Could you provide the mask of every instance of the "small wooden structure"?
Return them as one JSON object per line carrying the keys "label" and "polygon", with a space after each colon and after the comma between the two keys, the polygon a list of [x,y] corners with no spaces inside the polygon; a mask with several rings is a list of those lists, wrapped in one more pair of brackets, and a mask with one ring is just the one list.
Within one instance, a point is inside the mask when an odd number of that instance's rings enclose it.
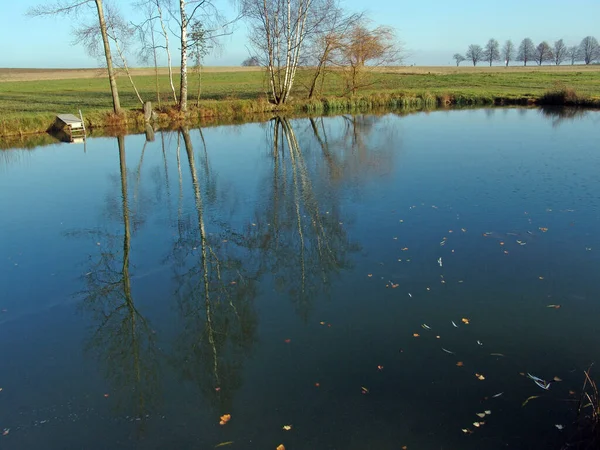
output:
{"label": "small wooden structure", "polygon": [[84,121],[81,112],[79,110],[80,116],[78,117],[72,114],[57,114],[53,128],[58,131],[62,131],[69,136],[72,142],[76,141],[80,141],[83,137],[84,140],[86,136],[86,131]]}

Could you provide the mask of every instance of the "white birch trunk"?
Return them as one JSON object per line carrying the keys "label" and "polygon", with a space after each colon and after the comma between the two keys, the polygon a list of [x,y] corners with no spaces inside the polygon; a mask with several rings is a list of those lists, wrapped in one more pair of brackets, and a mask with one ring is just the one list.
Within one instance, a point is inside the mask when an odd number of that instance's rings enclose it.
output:
{"label": "white birch trunk", "polygon": [[187,29],[188,21],[185,9],[185,0],[179,0],[180,7],[181,25],[181,64],[179,105],[179,109],[182,113],[187,111],[187,96],[188,92],[187,73]]}

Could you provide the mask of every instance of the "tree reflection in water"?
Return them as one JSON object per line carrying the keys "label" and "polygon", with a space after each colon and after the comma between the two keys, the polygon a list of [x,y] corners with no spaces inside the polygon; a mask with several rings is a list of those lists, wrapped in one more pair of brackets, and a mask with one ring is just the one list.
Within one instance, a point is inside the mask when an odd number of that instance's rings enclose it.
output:
{"label": "tree reflection in water", "polygon": [[111,396],[116,399],[118,409],[129,414],[133,411],[138,420],[138,433],[144,433],[145,419],[150,413],[157,397],[158,385],[158,353],[152,328],[135,303],[131,285],[130,262],[132,222],[129,198],[124,136],[117,137],[119,151],[121,200],[119,210],[113,210],[109,201],[110,215],[119,215],[122,222],[122,236],[109,232],[95,232],[87,233],[101,240],[102,245],[99,257],[90,257],[90,266],[85,276],[86,288],[83,293],[82,310],[92,313],[95,330],[86,347],[97,354],[106,368],[105,373],[111,389]]}
{"label": "tree reflection in water", "polygon": [[[329,188],[331,180],[321,180],[318,173],[320,158],[301,149],[295,132],[289,120],[283,117],[275,117],[271,122],[269,133],[271,145],[272,175],[261,192],[262,199],[257,204],[258,209],[255,214],[255,226],[248,230],[249,234],[245,244],[256,251],[261,265],[261,272],[271,274],[277,290],[288,293],[302,319],[307,320],[313,305],[313,300],[330,287],[332,275],[350,267],[349,252],[358,248],[351,244],[342,220],[337,193]],[[333,155],[329,154],[326,139],[315,132],[315,136],[320,143],[331,178],[335,180],[340,174],[340,167]],[[316,123],[311,121],[312,130],[316,130]]]}
{"label": "tree reflection in water", "polygon": [[[176,237],[165,263],[173,268],[174,296],[181,321],[169,357],[158,353],[153,330],[135,302],[131,284],[130,263],[132,234],[144,223],[144,199],[142,194],[144,153],[142,149],[138,168],[130,174],[135,186],[129,189],[124,138],[118,138],[121,202],[107,201],[109,216],[122,222],[122,233],[101,233],[102,249],[99,257],[92,259],[85,278],[87,285],[82,308],[93,313],[95,328],[89,347],[98,353],[106,367],[107,378],[121,408],[143,419],[152,409],[158,394],[158,363],[164,358],[184,380],[191,382],[213,410],[220,415],[232,410],[234,394],[241,388],[244,365],[256,342],[258,320],[254,302],[258,294],[259,281],[274,284],[277,290],[287,293],[301,318],[307,320],[316,300],[328,293],[334,277],[340,272],[351,267],[351,253],[360,248],[349,239],[342,217],[338,185],[346,180],[356,181],[374,173],[381,174],[390,168],[392,150],[370,149],[364,135],[375,129],[377,118],[345,116],[341,133],[331,134],[321,119],[308,119],[304,132],[302,149],[290,120],[278,116],[270,122],[270,162],[272,170],[255,205],[253,222],[234,230],[228,218],[236,213],[229,211],[223,189],[211,167],[205,141],[200,129],[196,141],[202,148],[195,151],[190,131],[184,127],[177,134],[176,162],[179,185],[176,212],[166,214],[176,226]],[[170,192],[176,190],[168,176],[167,159],[163,149],[164,181],[155,170],[153,180],[166,186],[156,187],[156,201],[171,210]],[[184,199],[192,197],[193,209],[186,209]],[[188,172],[192,183],[183,183]],[[143,431],[144,423],[141,419],[139,431]],[[130,190],[135,206],[130,205]],[[163,188],[167,198],[164,203]]]}
{"label": "tree reflection in water", "polygon": [[[233,233],[222,223],[218,225],[218,232],[207,232],[210,220],[217,221],[214,217],[209,218],[205,209],[205,201],[214,202],[216,198],[216,182],[211,171],[205,144],[201,133],[204,150],[200,158],[204,176],[199,176],[192,140],[188,128],[182,128],[181,133],[192,182],[195,214],[184,218],[179,212],[178,238],[172,254],[176,285],[178,306],[184,325],[176,341],[174,362],[184,379],[191,381],[198,387],[211,406],[222,413],[231,409],[234,392],[242,385],[241,373],[244,360],[248,355],[256,339],[257,318],[253,303],[256,293],[256,280],[258,275],[249,258],[246,250],[236,245]],[[179,156],[177,164],[182,164]]]}

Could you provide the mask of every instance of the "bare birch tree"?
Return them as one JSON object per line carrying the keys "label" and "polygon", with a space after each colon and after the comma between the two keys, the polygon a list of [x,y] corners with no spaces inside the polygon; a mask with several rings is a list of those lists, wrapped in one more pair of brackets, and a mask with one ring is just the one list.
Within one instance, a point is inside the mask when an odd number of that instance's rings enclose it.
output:
{"label": "bare birch tree", "polygon": [[561,40],[555,41],[553,49],[554,61],[556,65],[560,65],[563,62],[568,58],[568,49],[563,40],[564,39],[559,39]]}
{"label": "bare birch tree", "polygon": [[134,25],[138,35],[141,44],[139,49],[138,56],[139,61],[143,64],[148,64],[152,58],[154,68],[156,97],[157,103],[160,109],[161,102],[158,63],[158,51],[159,47],[156,41],[155,19],[156,21],[155,13],[152,6],[152,2],[147,2],[137,5],[144,10],[145,16],[145,21],[140,24]]}
{"label": "bare birch tree", "polygon": [[267,70],[270,100],[277,105],[282,105],[289,100],[296,73],[307,39],[318,27],[327,15],[326,7],[328,0],[240,0],[242,13],[249,23],[249,36],[250,44],[263,65]]}
{"label": "bare birch tree", "polygon": [[[125,53],[130,39],[134,32],[134,28],[125,21],[118,10],[109,4],[105,4],[105,16],[106,32],[108,37],[113,44],[121,62],[121,66],[125,72],[139,102],[143,105],[144,103],[136,86],[131,74]],[[76,41],[84,45],[88,52],[92,56],[97,57],[101,54],[100,47],[100,35],[97,24],[86,25],[81,23],[74,31]]]}
{"label": "bare birch tree", "polygon": [[239,18],[236,18],[231,21],[227,21],[218,8],[214,4],[213,0],[179,0],[179,8],[177,14],[172,13],[172,16],[178,23],[181,57],[179,104],[179,110],[184,113],[187,111],[188,91],[188,55],[191,48],[196,44],[193,30],[197,30],[201,26],[204,31],[201,38],[206,42],[214,42],[223,35],[230,34],[229,26]]}
{"label": "bare birch tree", "polygon": [[43,4],[28,9],[27,15],[34,17],[53,15],[74,15],[82,11],[86,7],[93,3],[96,7],[97,17],[99,24],[99,31],[101,35],[104,49],[104,53],[111,91],[113,104],[113,109],[116,114],[120,114],[122,112],[120,104],[120,100],[117,85],[115,72],[113,68],[113,64],[110,45],[104,13],[103,0],[61,0],[48,4]]}
{"label": "bare birch tree", "polygon": [[[177,96],[173,80],[172,60],[169,42],[168,19],[163,13],[163,2],[166,0],[145,0],[136,5],[145,10],[146,17],[144,22],[136,25],[142,46],[140,54],[140,58],[143,62],[147,62],[151,54],[154,61],[157,80],[157,99],[160,106],[159,85],[158,87],[157,50],[164,50],[167,58],[168,77],[173,100],[177,105]],[[155,20],[160,24],[160,34],[165,43],[157,44],[155,36],[156,31],[154,27]]]}
{"label": "bare birch tree", "polygon": [[503,46],[501,53],[501,57],[503,58],[505,66],[508,67],[509,63],[514,59],[515,54],[515,50],[513,42],[511,40],[507,40]]}

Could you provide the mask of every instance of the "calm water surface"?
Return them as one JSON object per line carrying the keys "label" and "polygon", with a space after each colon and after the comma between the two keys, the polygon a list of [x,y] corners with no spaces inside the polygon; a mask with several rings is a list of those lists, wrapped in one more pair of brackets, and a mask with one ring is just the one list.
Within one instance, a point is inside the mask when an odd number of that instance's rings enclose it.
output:
{"label": "calm water surface", "polygon": [[[571,391],[580,392],[585,368],[600,358],[598,333],[600,248],[600,112],[564,121],[536,110],[503,109],[286,120],[157,134],[155,141],[146,143],[143,135],[89,139],[87,143],[4,151],[0,160],[0,424],[1,449],[207,449],[216,448],[273,450],[282,443],[286,449],[502,449],[559,448],[569,435],[575,407]],[[561,378],[545,391],[523,375],[528,372],[545,380]]]}

